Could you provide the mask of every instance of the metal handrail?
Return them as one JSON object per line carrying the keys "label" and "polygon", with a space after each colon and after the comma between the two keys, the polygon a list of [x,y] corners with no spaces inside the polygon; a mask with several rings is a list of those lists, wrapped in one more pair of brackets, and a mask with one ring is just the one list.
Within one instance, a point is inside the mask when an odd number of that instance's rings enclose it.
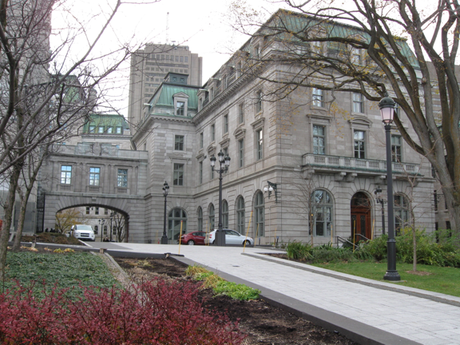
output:
{"label": "metal handrail", "polygon": [[338,236],[336,236],[337,240],[337,247],[339,247],[339,242],[343,244],[343,243],[347,243],[353,246],[353,247],[357,247],[355,246],[357,245],[352,242],[342,237]]}
{"label": "metal handrail", "polygon": [[355,234],[355,236],[358,236],[362,238],[367,241],[370,241],[370,239],[361,234]]}

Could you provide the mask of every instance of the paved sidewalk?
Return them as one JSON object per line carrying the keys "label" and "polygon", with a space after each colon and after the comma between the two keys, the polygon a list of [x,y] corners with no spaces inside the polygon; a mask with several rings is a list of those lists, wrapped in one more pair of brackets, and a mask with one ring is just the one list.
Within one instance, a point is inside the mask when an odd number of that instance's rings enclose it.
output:
{"label": "paved sidewalk", "polygon": [[90,246],[107,248],[108,252],[117,251],[164,254],[169,253],[182,261],[199,264],[207,267],[229,280],[243,283],[262,290],[262,297],[277,303],[330,329],[335,330],[361,343],[368,344],[460,344],[460,298],[401,286],[393,283],[379,282],[351,276],[264,255],[261,253],[273,253],[277,250],[258,248],[198,246],[161,245],[153,244],[103,243],[92,243]]}

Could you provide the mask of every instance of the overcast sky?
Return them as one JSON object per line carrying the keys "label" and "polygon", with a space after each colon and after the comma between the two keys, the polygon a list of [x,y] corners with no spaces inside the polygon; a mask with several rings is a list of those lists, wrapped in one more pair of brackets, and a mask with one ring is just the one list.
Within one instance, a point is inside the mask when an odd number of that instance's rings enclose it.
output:
{"label": "overcast sky", "polygon": [[[122,5],[104,39],[99,46],[104,52],[128,42],[131,47],[139,46],[148,42],[159,43],[172,43],[189,46],[191,52],[196,53],[203,58],[203,83],[214,74],[229,58],[231,53],[235,52],[249,37],[232,30],[228,16],[231,0],[164,0],[154,3],[148,3],[148,0],[135,0],[136,4]],[[69,16],[76,17],[87,30],[86,34],[80,34],[80,44],[84,45],[85,35],[90,35],[97,32],[97,23],[105,23],[106,13],[115,0],[67,0],[64,6],[57,9],[53,15],[53,28],[62,36],[54,35],[51,40],[56,44],[63,39],[62,33],[66,31],[59,29],[66,27],[71,20]],[[113,83],[117,83],[116,89],[109,92],[108,96],[120,110],[121,114],[127,116],[127,112],[129,80],[129,62],[123,64]],[[256,7],[266,13],[267,17],[280,7],[280,3],[275,0],[250,0],[250,6]],[[78,56],[78,52],[66,56],[67,61]]]}
{"label": "overcast sky", "polygon": [[[239,33],[232,28],[229,16],[232,0],[163,0],[153,3],[148,0],[126,0],[134,3],[122,5],[103,40],[99,43],[99,48],[106,52],[128,43],[132,48],[149,42],[156,43],[172,43],[189,46],[190,50],[203,58],[203,83],[214,74],[249,37]],[[98,32],[97,27],[106,21],[108,10],[117,0],[64,0],[64,6],[58,7],[53,15],[53,22],[54,34],[51,42],[62,42],[65,29],[73,17],[77,18],[80,25],[84,27],[87,32],[79,34],[80,42],[74,46],[84,45],[85,35],[93,35]],[[129,60],[121,66],[120,71],[109,79],[109,84],[106,88],[108,100],[119,110],[121,114],[127,116],[127,112],[129,80]],[[263,14],[266,19],[278,9],[283,6],[283,0],[236,0],[240,5],[255,9]],[[81,49],[66,55],[65,59],[69,61],[78,56]],[[433,0],[417,0],[418,5],[425,5]],[[351,0],[343,0],[344,7]],[[61,19],[67,12],[67,20]],[[245,13],[252,13],[248,8]]]}

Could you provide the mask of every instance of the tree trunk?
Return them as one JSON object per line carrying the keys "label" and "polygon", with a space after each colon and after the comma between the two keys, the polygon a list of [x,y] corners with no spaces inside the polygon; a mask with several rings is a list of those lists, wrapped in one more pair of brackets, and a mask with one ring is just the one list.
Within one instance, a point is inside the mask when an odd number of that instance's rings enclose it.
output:
{"label": "tree trunk", "polygon": [[18,251],[20,248],[20,246],[23,230],[25,219],[27,205],[31,192],[31,188],[27,188],[26,193],[25,195],[21,196],[21,204],[18,221],[18,225],[16,230],[16,234],[12,248],[13,251]]}
{"label": "tree trunk", "polygon": [[4,286],[3,282],[5,281],[5,274],[7,251],[8,241],[9,237],[9,233],[13,220],[13,212],[15,200],[15,195],[21,170],[21,167],[15,165],[13,168],[12,174],[10,178],[8,196],[5,203],[4,210],[4,221],[3,228],[0,235],[0,277],[2,281],[2,291]]}

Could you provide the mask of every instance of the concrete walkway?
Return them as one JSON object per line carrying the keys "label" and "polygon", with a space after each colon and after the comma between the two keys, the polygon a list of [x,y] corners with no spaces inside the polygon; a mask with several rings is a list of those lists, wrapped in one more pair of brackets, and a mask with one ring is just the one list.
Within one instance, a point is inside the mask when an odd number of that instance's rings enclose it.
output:
{"label": "concrete walkway", "polygon": [[144,244],[112,243],[90,243],[95,248],[107,248],[109,253],[115,251],[164,254],[169,253],[184,262],[206,266],[228,280],[246,284],[261,290],[263,298],[270,300],[329,329],[337,331],[362,344],[460,344],[460,298],[401,286],[394,283],[379,282],[352,276],[268,256],[262,254],[278,252],[272,249],[258,248],[199,246]]}

